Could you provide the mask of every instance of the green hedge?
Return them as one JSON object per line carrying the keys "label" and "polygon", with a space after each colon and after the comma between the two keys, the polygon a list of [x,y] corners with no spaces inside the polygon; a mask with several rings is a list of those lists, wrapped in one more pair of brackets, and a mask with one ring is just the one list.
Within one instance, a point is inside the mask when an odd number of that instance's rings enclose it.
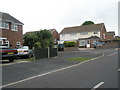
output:
{"label": "green hedge", "polygon": [[65,41],[64,44],[65,47],[75,47],[77,43],[75,42],[77,41]]}

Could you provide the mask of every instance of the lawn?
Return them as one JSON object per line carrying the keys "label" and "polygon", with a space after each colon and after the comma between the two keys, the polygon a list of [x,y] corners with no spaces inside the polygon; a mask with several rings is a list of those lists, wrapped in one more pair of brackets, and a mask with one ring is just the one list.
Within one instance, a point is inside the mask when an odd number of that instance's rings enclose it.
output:
{"label": "lawn", "polygon": [[92,59],[92,58],[80,57],[76,57],[74,58],[70,58],[66,60],[77,61],[82,61],[80,62],[84,61]]}

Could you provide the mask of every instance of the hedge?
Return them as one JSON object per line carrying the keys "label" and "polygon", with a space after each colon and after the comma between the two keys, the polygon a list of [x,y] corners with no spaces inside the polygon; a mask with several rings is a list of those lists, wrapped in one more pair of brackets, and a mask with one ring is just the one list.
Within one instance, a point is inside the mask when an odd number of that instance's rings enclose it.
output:
{"label": "hedge", "polygon": [[77,41],[65,41],[64,44],[65,47],[75,47],[77,43],[75,42]]}

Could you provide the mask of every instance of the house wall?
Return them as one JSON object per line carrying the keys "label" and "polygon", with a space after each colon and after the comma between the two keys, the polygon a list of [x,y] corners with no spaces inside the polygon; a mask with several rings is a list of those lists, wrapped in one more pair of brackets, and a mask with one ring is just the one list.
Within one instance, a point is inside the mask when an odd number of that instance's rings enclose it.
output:
{"label": "house wall", "polygon": [[18,25],[18,31],[12,31],[11,28],[11,24],[9,24],[9,29],[1,29],[2,31],[2,37],[8,38],[7,39],[9,42],[11,46],[12,44],[11,48],[16,48],[17,42],[21,42],[21,45],[23,45],[23,35],[22,37],[23,34],[22,27],[23,29],[22,25]]}
{"label": "house wall", "polygon": [[59,40],[60,39],[59,34],[56,30],[53,32],[52,31],[52,36],[54,39]]}
{"label": "house wall", "polygon": [[114,35],[106,35],[106,39],[109,40],[114,39]]}
{"label": "house wall", "polygon": [[87,38],[92,36],[96,36],[100,37],[100,32],[99,30],[98,34],[94,34],[94,30],[93,32],[88,32],[88,34],[86,35],[81,35],[80,33],[68,34],[60,34],[60,40],[76,40],[74,39],[78,40],[78,38]]}
{"label": "house wall", "polygon": [[100,35],[101,39],[106,40],[106,29],[104,25],[103,25],[101,29]]}

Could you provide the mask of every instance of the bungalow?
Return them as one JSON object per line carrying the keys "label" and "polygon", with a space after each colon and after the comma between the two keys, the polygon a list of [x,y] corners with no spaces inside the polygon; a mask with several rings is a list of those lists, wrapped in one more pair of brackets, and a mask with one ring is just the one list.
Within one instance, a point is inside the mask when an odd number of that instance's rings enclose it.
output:
{"label": "bungalow", "polygon": [[0,12],[0,47],[5,48],[15,48],[23,45],[23,35],[22,37],[23,33],[22,35],[23,29],[23,23],[18,20],[12,16],[6,13]]}
{"label": "bungalow", "polygon": [[99,24],[84,25],[82,26],[68,27],[63,29],[60,33],[60,39],[61,43],[63,41],[77,41],[80,48],[81,47],[86,47],[90,48],[88,47],[92,48],[93,46],[94,45],[98,43],[99,42],[106,40],[106,29],[104,23],[101,23]]}

